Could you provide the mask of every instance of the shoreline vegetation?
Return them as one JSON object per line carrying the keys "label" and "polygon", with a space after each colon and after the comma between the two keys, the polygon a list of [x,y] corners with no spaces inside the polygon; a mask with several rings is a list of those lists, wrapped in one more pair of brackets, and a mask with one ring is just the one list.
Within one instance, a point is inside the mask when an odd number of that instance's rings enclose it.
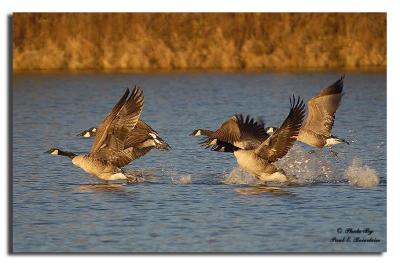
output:
{"label": "shoreline vegetation", "polygon": [[381,13],[14,13],[12,17],[12,72],[68,71],[141,72],[195,71],[300,71],[314,69],[318,71],[343,69],[356,71],[361,70],[386,70],[386,13]]}

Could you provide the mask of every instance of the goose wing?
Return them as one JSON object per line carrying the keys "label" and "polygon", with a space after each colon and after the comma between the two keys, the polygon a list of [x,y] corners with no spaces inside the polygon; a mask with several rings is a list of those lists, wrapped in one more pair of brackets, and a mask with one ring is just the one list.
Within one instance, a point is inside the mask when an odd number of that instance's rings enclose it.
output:
{"label": "goose wing", "polygon": [[106,160],[115,160],[114,156],[119,153],[124,153],[124,143],[129,134],[133,129],[138,121],[144,102],[143,92],[140,88],[135,86],[130,96],[128,98],[129,92],[129,88],[115,106],[98,127],[96,138],[92,146],[90,153],[92,155],[98,156]]}
{"label": "goose wing", "polygon": [[207,135],[208,138],[201,143],[207,148],[213,145],[216,142],[213,140],[217,140],[234,145],[241,148],[246,147],[246,145],[250,145],[256,143],[257,146],[266,139],[268,138],[268,134],[265,131],[264,126],[264,122],[261,120],[256,120],[247,115],[246,117],[241,114],[236,114],[223,123],[219,129],[214,132]]}
{"label": "goose wing", "polygon": [[293,95],[293,99],[294,100],[290,99],[291,108],[289,113],[287,117],[280,127],[265,141],[255,150],[255,154],[269,162],[273,162],[286,155],[295,142],[303,121],[305,113],[305,105],[303,101],[298,98],[297,101]]}
{"label": "goose wing", "polygon": [[121,167],[125,166],[134,160],[143,156],[153,148],[151,147],[140,148],[128,147],[121,151],[116,151],[112,149],[105,151],[107,152],[102,152],[99,154],[105,154],[107,155],[106,160],[117,167]]}
{"label": "goose wing", "polygon": [[304,129],[313,131],[318,134],[321,134],[327,137],[331,136],[331,131],[333,127],[335,118],[335,113],[339,106],[344,93],[342,93],[343,87],[343,82],[344,76],[328,87],[321,90],[319,94],[310,99],[307,103],[308,110],[308,114],[304,125]]}
{"label": "goose wing", "polygon": [[236,115],[238,127],[239,127],[240,135],[239,141],[253,141],[262,142],[268,138],[269,136],[266,132],[264,127],[265,127],[264,121],[260,119],[255,119],[251,118],[248,114],[245,118],[242,114],[238,114],[240,115]]}
{"label": "goose wing", "polygon": [[125,148],[131,147],[135,147],[139,145],[151,137],[149,133],[155,132],[150,126],[141,120],[139,120],[134,130],[130,133],[125,142]]}

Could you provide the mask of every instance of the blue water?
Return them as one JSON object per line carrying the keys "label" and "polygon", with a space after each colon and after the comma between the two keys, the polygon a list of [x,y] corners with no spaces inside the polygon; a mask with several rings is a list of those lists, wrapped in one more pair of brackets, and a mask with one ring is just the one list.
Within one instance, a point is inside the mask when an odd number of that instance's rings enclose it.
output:
{"label": "blue water", "polygon": [[[298,142],[280,165],[298,176],[302,182],[295,186],[266,187],[258,184],[252,177],[238,169],[232,154],[212,152],[201,148],[197,139],[188,135],[196,128],[214,129],[233,114],[242,112],[263,117],[268,125],[279,125],[287,115],[289,108],[289,96],[293,94],[309,99],[321,89],[338,79],[341,73],[218,73],[128,74],[14,74],[12,91],[13,133],[12,146],[12,247],[15,252],[330,252],[381,252],[386,250],[386,73],[347,73],[345,80],[345,96],[337,113],[333,134],[348,140],[352,145],[336,146],[337,159],[324,150],[309,155],[310,148]],[[151,125],[174,148],[167,153],[154,150],[127,166],[125,170],[140,171],[148,177],[143,183],[128,185],[121,183],[106,185],[71,164],[68,158],[44,154],[51,146],[79,153],[88,152],[93,141],[74,136],[82,130],[98,124],[122,94],[125,88],[135,84],[144,88],[145,103],[141,118]],[[375,177],[379,177],[379,185],[367,188],[354,186],[349,183],[346,171],[355,159],[372,170]],[[380,242],[330,242],[335,237],[339,239],[344,236],[374,238]],[[372,235],[344,233],[347,228],[373,230]],[[352,177],[363,178],[370,176],[361,169]]]}

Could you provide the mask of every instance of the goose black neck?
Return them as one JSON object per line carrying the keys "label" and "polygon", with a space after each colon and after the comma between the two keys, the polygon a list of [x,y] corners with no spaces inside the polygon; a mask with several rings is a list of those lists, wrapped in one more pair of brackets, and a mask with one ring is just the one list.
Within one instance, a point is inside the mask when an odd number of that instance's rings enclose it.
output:
{"label": "goose black neck", "polygon": [[58,155],[66,156],[70,158],[71,159],[72,159],[77,156],[77,155],[71,152],[59,150]]}
{"label": "goose black neck", "polygon": [[212,137],[214,132],[209,130],[204,129],[200,129],[201,131],[201,135],[209,137]]}

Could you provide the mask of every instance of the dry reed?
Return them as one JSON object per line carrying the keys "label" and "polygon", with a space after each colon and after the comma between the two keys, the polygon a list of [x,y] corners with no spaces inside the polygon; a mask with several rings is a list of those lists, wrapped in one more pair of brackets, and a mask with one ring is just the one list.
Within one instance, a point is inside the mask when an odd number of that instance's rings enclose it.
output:
{"label": "dry reed", "polygon": [[15,13],[12,18],[13,54],[13,71],[49,70],[125,70],[136,71],[190,69],[294,69],[317,68],[321,69],[344,68],[354,69],[373,67],[386,67],[386,13],[380,13],[152,13]]}

